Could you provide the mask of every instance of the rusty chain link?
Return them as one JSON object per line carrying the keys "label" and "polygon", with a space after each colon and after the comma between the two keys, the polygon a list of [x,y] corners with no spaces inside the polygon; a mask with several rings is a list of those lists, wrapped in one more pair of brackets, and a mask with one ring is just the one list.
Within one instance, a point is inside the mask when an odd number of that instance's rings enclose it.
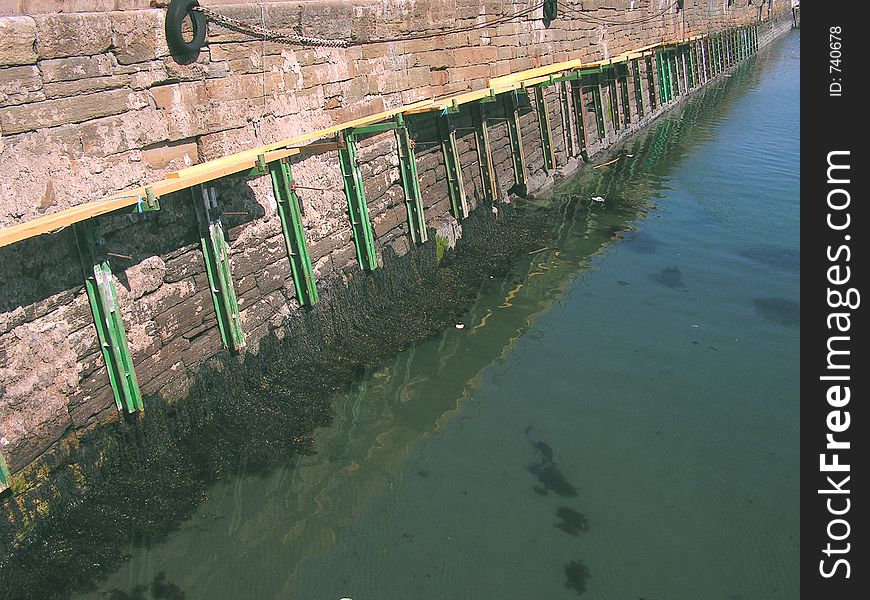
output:
{"label": "rusty chain link", "polygon": [[347,40],[336,40],[288,34],[273,30],[220,14],[202,6],[195,6],[191,10],[199,12],[216,23],[228,29],[266,40],[298,45],[344,48],[350,45]]}

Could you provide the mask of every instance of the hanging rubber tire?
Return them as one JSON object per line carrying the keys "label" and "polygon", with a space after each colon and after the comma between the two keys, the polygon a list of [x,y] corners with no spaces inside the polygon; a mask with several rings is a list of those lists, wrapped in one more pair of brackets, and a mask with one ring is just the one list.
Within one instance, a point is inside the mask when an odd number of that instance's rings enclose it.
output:
{"label": "hanging rubber tire", "polygon": [[546,0],[543,5],[543,12],[544,18],[548,21],[552,21],[556,19],[558,11],[557,4],[557,0]]}
{"label": "hanging rubber tire", "polygon": [[[207,30],[207,19],[203,13],[191,10],[200,4],[197,0],[171,0],[166,12],[165,23],[165,33],[168,46],[173,56],[188,58],[197,56],[205,41]],[[183,20],[189,16],[191,20],[194,35],[190,41],[185,40],[182,30]]]}

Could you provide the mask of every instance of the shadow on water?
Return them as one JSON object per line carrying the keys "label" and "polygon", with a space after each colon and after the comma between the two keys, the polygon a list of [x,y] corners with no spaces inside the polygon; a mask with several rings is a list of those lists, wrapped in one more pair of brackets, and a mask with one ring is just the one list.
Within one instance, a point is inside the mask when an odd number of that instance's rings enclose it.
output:
{"label": "shadow on water", "polygon": [[650,277],[653,281],[672,289],[683,287],[684,283],[681,270],[676,266],[670,266],[661,270],[659,273],[651,274]]}
{"label": "shadow on water", "polygon": [[554,461],[554,452],[550,445],[535,437],[532,427],[527,427],[525,431],[526,435],[539,455],[540,461],[528,467],[528,471],[537,477],[538,481],[541,485],[533,487],[534,491],[540,495],[545,496],[551,492],[564,497],[577,497],[578,493],[575,487],[569,483]]}
{"label": "shadow on water", "polygon": [[757,313],[765,319],[786,326],[798,326],[800,323],[800,303],[796,301],[779,297],[766,297],[764,298],[753,298],[753,305]]}
{"label": "shadow on water", "polygon": [[800,249],[794,250],[773,245],[765,244],[747,248],[740,252],[740,255],[750,260],[785,273],[799,273],[800,269]]}
{"label": "shadow on water", "polygon": [[556,515],[561,521],[553,526],[574,537],[579,537],[580,532],[587,532],[589,529],[588,520],[585,514],[579,512],[569,507],[562,506],[557,509]]}
{"label": "shadow on water", "polygon": [[565,575],[567,580],[564,586],[575,591],[577,595],[581,595],[586,592],[587,586],[587,582],[591,575],[589,567],[580,559],[571,561],[564,566]]}
{"label": "shadow on water", "polygon": [[[576,273],[576,259],[592,255],[614,240],[613,230],[628,230],[660,188],[663,178],[693,145],[692,125],[724,109],[737,95],[730,86],[718,85],[708,88],[705,101],[690,101],[628,143],[633,160],[622,160],[612,168],[585,172],[578,180],[557,190],[551,202],[539,207],[503,206],[497,215],[480,209],[464,221],[460,245],[438,262],[434,242],[400,258],[385,256],[385,268],[329,289],[315,309],[288,322],[282,339],[265,339],[259,354],[242,357],[221,356],[199,374],[187,398],[169,406],[156,398],[146,398],[146,419],[119,420],[82,436],[63,464],[50,474],[51,485],[23,500],[0,497],[0,578],[5,596],[22,600],[70,597],[76,591],[93,589],[130,557],[130,548],[157,546],[189,519],[215,483],[243,472],[246,477],[265,477],[281,468],[292,474],[297,456],[313,453],[313,430],[330,424],[338,411],[331,399],[367,377],[402,350],[451,328],[471,305],[484,285],[504,279],[521,265],[543,278],[556,278],[526,306],[515,304],[513,316],[536,314],[551,305],[560,282],[566,287]],[[387,432],[408,431],[404,444],[411,444],[456,408],[435,407],[425,414],[426,422],[403,428],[410,411],[400,402],[369,423],[354,421],[353,438],[347,442],[378,449]],[[339,463],[305,485],[297,483],[298,507],[281,526],[309,542],[306,520],[312,502],[326,494],[346,493],[349,469]],[[533,445],[540,460],[528,469],[538,480],[537,493],[576,498],[578,492],[557,466],[552,447],[539,440]],[[577,241],[569,265],[536,271],[544,254],[529,255],[543,247],[562,248],[568,238]],[[171,599],[183,597],[181,590],[158,576],[147,585],[134,581],[126,593]],[[389,475],[402,465],[386,455],[364,494],[367,499],[388,485]],[[487,341],[492,351],[464,369],[472,377],[516,338]],[[566,564],[569,586],[582,594],[589,571],[581,560]],[[447,347],[439,360],[469,363],[468,358]],[[559,518],[579,530],[586,520],[567,511]],[[590,206],[593,194],[620,199],[605,206]],[[333,523],[346,523],[354,513],[336,505],[347,514],[329,515]],[[457,378],[458,394],[444,396],[458,398],[467,379]],[[270,543],[282,533],[272,526]],[[413,379],[398,386],[399,392],[413,384]],[[48,514],[32,523],[28,515]]]}
{"label": "shadow on water", "polygon": [[651,234],[641,230],[629,233],[624,236],[625,243],[625,247],[629,250],[636,253],[648,255],[655,254],[662,242]]}
{"label": "shadow on water", "polygon": [[142,584],[136,585],[128,592],[123,590],[117,589],[112,590],[109,594],[109,600],[185,600],[186,594],[176,585],[165,581],[166,577],[165,573],[162,572],[155,576],[150,586],[150,595],[149,592],[149,586]]}

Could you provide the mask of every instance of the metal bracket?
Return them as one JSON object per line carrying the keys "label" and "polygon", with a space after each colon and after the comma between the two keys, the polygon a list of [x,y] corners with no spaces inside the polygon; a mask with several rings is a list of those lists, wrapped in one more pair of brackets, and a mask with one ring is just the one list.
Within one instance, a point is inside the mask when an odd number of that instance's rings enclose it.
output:
{"label": "metal bracket", "polygon": [[455,131],[450,122],[450,115],[442,113],[437,117],[440,143],[444,160],[450,198],[454,216],[457,220],[461,220],[468,216],[469,212],[463,181],[459,155],[456,145],[456,136]]}
{"label": "metal bracket", "polygon": [[540,132],[543,156],[545,169],[549,171],[554,169],[556,165],[556,161],[552,143],[552,133],[549,114],[546,103],[543,86],[539,85],[534,87],[534,93]]}
{"label": "metal bracket", "polygon": [[[474,125],[477,155],[486,199],[490,204],[494,204],[499,198],[496,175],[494,170],[490,144],[488,128],[483,101],[472,103],[471,114]],[[492,102],[487,99],[487,103]]]}
{"label": "metal bracket", "polygon": [[519,114],[512,94],[504,94],[502,101],[503,107],[507,121],[515,183],[515,191],[518,195],[523,196],[527,194],[527,187],[528,173],[524,153]]}
{"label": "metal bracket", "polygon": [[427,241],[428,237],[416,163],[414,147],[409,135],[403,116],[400,114],[395,117],[397,126],[395,130],[397,138],[397,144],[400,167],[400,175],[404,191],[406,208],[410,235],[414,243],[421,244]]}
{"label": "metal bracket", "polygon": [[362,269],[371,271],[378,267],[373,231],[364,192],[363,181],[359,167],[356,148],[355,135],[352,131],[346,131],[343,136],[345,147],[338,150],[343,178],[345,195],[348,203],[348,210],[358,261]]}
{"label": "metal bracket", "polygon": [[214,187],[199,185],[191,188],[192,198],[199,227],[200,239],[213,302],[222,339],[224,346],[232,351],[239,352],[246,346],[245,339],[241,324],[239,310],[231,273],[228,249],[223,228]]}
{"label": "metal bracket", "polygon": [[269,169],[286,248],[290,264],[298,301],[303,306],[313,306],[318,300],[318,294],[303,227],[299,200],[295,190],[291,166],[286,158],[269,164]]}
{"label": "metal bracket", "polygon": [[96,255],[96,241],[99,236],[98,226],[92,218],[75,224],[74,229],[85,282],[85,287],[97,332],[99,343],[118,410],[132,413],[143,410],[143,403],[119,307],[110,265],[107,259],[98,259]]}
{"label": "metal bracket", "polygon": [[351,128],[346,132],[356,137],[363,135],[367,135],[380,133],[396,130],[399,126],[395,121],[385,122]]}

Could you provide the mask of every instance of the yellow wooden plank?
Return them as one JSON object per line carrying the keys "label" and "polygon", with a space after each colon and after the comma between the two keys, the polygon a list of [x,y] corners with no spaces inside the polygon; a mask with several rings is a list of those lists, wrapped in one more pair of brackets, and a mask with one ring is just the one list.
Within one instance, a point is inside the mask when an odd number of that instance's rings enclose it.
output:
{"label": "yellow wooden plank", "polygon": [[522,81],[559,72],[578,68],[587,65],[579,59],[575,59],[523,71],[495,78],[489,80],[489,88],[496,88],[521,83]]}

